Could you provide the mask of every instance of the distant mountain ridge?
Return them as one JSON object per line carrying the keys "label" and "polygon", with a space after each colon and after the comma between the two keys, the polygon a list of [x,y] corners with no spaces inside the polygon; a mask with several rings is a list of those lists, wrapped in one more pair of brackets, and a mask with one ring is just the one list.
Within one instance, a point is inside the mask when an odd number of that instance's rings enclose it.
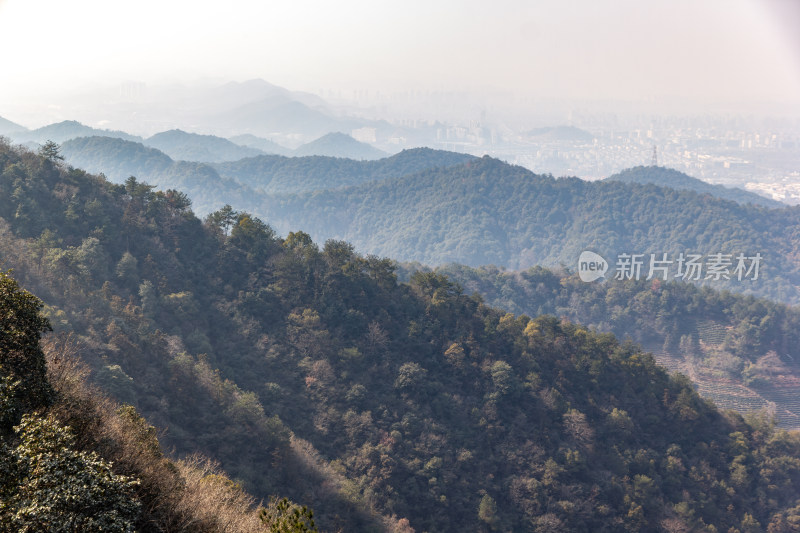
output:
{"label": "distant mountain ridge", "polygon": [[298,147],[293,153],[294,156],[316,155],[346,158],[360,160],[369,160],[380,159],[389,155],[389,154],[370,145],[356,140],[352,137],[346,134],[339,132],[329,133],[311,142]]}
{"label": "distant mountain ridge", "polygon": [[527,132],[528,136],[541,141],[557,141],[580,142],[590,142],[595,137],[590,132],[573,126],[556,126],[548,127],[536,128]]}
{"label": "distant mountain ridge", "polygon": [[70,164],[96,172],[103,172],[110,180],[121,183],[131,175],[162,188],[176,188],[188,191],[192,198],[195,211],[204,215],[227,203],[258,209],[267,193],[288,194],[356,185],[372,180],[402,176],[430,168],[446,167],[474,159],[468,155],[423,148],[406,150],[398,154],[375,161],[365,161],[321,156],[289,157],[274,155],[262,155],[231,162],[210,164],[186,161],[175,161],[161,151],[137,142],[126,141],[121,139],[95,136],[70,140],[62,144],[61,151]]}
{"label": "distant mountain ridge", "polygon": [[554,179],[486,157],[443,169],[430,169],[399,178],[368,182],[351,188],[266,198],[255,210],[283,233],[300,229],[309,232],[315,240],[346,239],[364,252],[432,265],[456,262],[474,266],[493,264],[513,269],[564,264],[574,268],[581,251],[594,250],[614,264],[618,254],[670,253],[731,254],[762,254],[763,262],[760,279],[744,284],[722,279],[714,282],[716,288],[750,292],[789,303],[800,302],[800,268],[793,258],[800,245],[795,236],[800,229],[800,209],[788,207],[774,210],[663,187],[608,181],[588,182],[575,178]]}
{"label": "distant mountain ridge", "polygon": [[728,279],[715,282],[715,287],[749,292],[789,303],[800,302],[800,267],[791,259],[800,246],[793,233],[800,224],[800,208],[773,209],[742,204],[691,191],[610,180],[588,182],[574,178],[553,179],[491,158],[479,158],[427,149],[411,150],[373,162],[316,156],[295,158],[265,155],[224,163],[169,162],[164,156],[121,141],[95,138],[89,141],[70,141],[61,147],[69,162],[95,171],[114,172],[106,175],[121,182],[131,174],[164,188],[178,188],[188,193],[198,214],[206,214],[226,204],[237,205],[270,222],[282,234],[303,229],[319,242],[332,238],[348,240],[363,252],[434,265],[453,262],[476,266],[492,264],[520,270],[535,265],[573,265],[582,251],[590,249],[612,260],[619,253],[763,254],[764,262],[761,279],[741,285]]}
{"label": "distant mountain ridge", "polygon": [[148,138],[144,141],[145,145],[158,149],[170,156],[174,160],[192,161],[205,163],[212,162],[231,161],[263,154],[261,150],[255,148],[242,146],[227,139],[211,135],[205,135],[190,133],[175,129],[159,133]]}
{"label": "distant mountain ridge", "polygon": [[288,98],[274,97],[241,105],[237,108],[216,117],[213,122],[217,129],[235,132],[244,132],[264,137],[270,137],[276,133],[301,135],[307,138],[316,138],[334,131],[349,131],[372,123],[360,119],[335,117],[329,114],[323,109],[310,107],[304,103]]}
{"label": "distant mountain ridge", "polygon": [[116,138],[102,137],[87,137],[70,140],[61,145],[61,152],[68,163],[103,174],[112,182],[123,183],[128,177],[133,176],[161,188],[182,188],[193,191],[193,207],[199,213],[206,213],[219,208],[220,202],[239,201],[245,203],[256,194],[247,187],[233,181],[224,179],[209,164],[187,161],[175,161],[159,150],[138,143]]}
{"label": "distant mountain ridge", "polygon": [[7,119],[0,116],[0,135],[8,135],[12,133],[19,132],[23,132],[28,130],[26,128]]}
{"label": "distant mountain ridge", "polygon": [[293,150],[273,141],[250,134],[238,135],[228,139],[219,136],[187,132],[179,129],[173,129],[157,133],[145,139],[122,131],[107,130],[95,128],[70,120],[52,124],[30,131],[21,126],[0,117],[0,135],[7,135],[15,142],[21,144],[42,144],[49,140],[60,143],[83,137],[110,137],[143,144],[160,150],[175,160],[202,162],[206,163],[232,161],[264,154],[275,154],[291,156],[303,156],[316,155],[368,160],[384,158],[389,154],[370,145],[356,140],[349,135],[339,132],[327,133]]}
{"label": "distant mountain ridge", "polygon": [[430,168],[442,168],[464,163],[475,158],[469,155],[426,148],[407,149],[393,156],[371,161],[360,161],[336,157],[319,156],[289,157],[267,155],[231,162],[213,165],[220,175],[269,194],[290,194],[358,185],[363,183],[408,175]]}
{"label": "distant mountain ridge", "polygon": [[243,134],[230,137],[229,140],[241,146],[253,148],[260,150],[266,154],[285,155],[289,155],[292,153],[292,149],[286,147],[269,139],[267,139],[250,134]]}
{"label": "distant mountain ridge", "polygon": [[640,166],[625,170],[604,179],[608,181],[619,181],[628,183],[651,184],[682,190],[691,190],[703,194],[710,194],[716,197],[734,201],[741,204],[750,203],[772,208],[781,208],[787,205],[777,201],[742,189],[711,184],[695,178],[674,169],[657,166]]}
{"label": "distant mountain ridge", "polygon": [[11,139],[15,142],[22,144],[31,142],[42,144],[49,140],[53,141],[57,143],[62,143],[68,140],[80,137],[100,136],[118,138],[134,142],[142,142],[142,138],[122,131],[108,130],[94,128],[73,120],[67,120],[38,128],[33,130],[16,132],[10,135]]}

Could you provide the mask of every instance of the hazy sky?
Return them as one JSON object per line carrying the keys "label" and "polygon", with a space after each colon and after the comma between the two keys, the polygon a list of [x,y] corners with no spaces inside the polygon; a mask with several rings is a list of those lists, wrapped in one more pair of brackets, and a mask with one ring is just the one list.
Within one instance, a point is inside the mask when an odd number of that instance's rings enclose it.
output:
{"label": "hazy sky", "polygon": [[188,81],[210,77],[229,80],[260,78],[288,88],[316,92],[321,89],[436,90],[499,90],[539,98],[624,99],[685,98],[697,102],[754,100],[800,104],[800,0],[574,0],[478,1],[466,0],[345,1],[147,0],[0,0],[0,117],[5,103],[37,102],[41,93],[62,91],[93,82],[143,81],[152,84],[164,81]]}

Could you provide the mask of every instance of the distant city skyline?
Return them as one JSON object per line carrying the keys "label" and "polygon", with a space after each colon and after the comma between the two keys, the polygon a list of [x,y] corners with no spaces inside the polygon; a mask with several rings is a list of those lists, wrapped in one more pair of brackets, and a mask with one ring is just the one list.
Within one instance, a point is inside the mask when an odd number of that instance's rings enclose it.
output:
{"label": "distant city skyline", "polygon": [[13,120],[13,108],[58,105],[58,97],[103,85],[112,86],[127,82],[157,84],[261,78],[293,90],[353,96],[400,93],[404,91],[455,91],[478,94],[509,95],[513,101],[530,106],[547,99],[631,102],[670,107],[669,112],[694,112],[706,106],[744,110],[765,109],[794,115],[800,108],[800,3],[788,0],[631,1],[506,1],[490,5],[477,1],[408,2],[392,4],[365,1],[269,3],[142,0],[131,5],[99,0],[53,1],[0,0],[0,45],[3,73],[0,85],[0,115]]}

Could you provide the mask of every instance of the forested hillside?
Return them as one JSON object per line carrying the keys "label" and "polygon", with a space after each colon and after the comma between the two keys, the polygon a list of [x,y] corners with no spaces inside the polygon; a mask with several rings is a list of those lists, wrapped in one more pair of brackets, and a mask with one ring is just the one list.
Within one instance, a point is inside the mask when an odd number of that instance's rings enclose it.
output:
{"label": "forested hillside", "polygon": [[[163,187],[187,191],[197,211],[206,215],[226,203],[268,219],[282,235],[303,227],[315,240],[342,239],[353,243],[360,251],[433,265],[454,262],[475,266],[491,264],[520,270],[534,265],[575,267],[580,253],[588,249],[602,254],[613,269],[619,254],[668,255],[674,262],[680,254],[698,254],[707,258],[716,254],[762,256],[758,279],[709,279],[710,287],[763,296],[788,303],[800,302],[800,267],[798,261],[798,220],[800,208],[787,207],[772,210],[754,205],[742,205],[707,194],[652,185],[614,181],[587,182],[574,178],[553,179],[488,158],[479,160],[460,154],[424,149],[407,150],[375,162],[313,156],[297,158],[266,155],[213,165],[171,161],[167,156],[136,143],[96,137],[65,142],[63,149],[68,161],[100,172],[119,182],[134,174]],[[625,179],[633,179],[644,171],[632,169]],[[659,168],[659,175],[674,172]],[[706,272],[697,281],[706,283]],[[648,274],[645,263],[642,278]]]}
{"label": "forested hillside", "polygon": [[229,532],[234,533],[316,531],[312,513],[283,499],[274,498],[267,507],[256,508],[255,501],[222,473],[214,462],[196,455],[176,462],[164,456],[155,431],[131,406],[116,403],[85,382],[88,371],[76,353],[77,346],[70,335],[51,335],[42,341],[41,335],[52,330],[49,321],[41,315],[42,303],[7,274],[0,271],[0,527],[3,531],[30,532],[50,531],[99,532]]}
{"label": "forested hillside", "polygon": [[[424,148],[411,149],[376,161],[358,161],[349,159],[321,156],[289,157],[274,155],[249,157],[236,161],[211,164],[173,160],[162,152],[139,143],[104,137],[87,137],[67,141],[61,147],[61,151],[70,164],[96,172],[102,172],[111,180],[120,183],[132,175],[165,188],[180,188],[190,193],[196,209],[204,215],[227,203],[242,208],[260,208],[266,194],[300,193],[324,189],[333,189],[412,174],[428,169],[449,167],[474,159],[472,156]],[[201,169],[207,180],[186,179],[186,168]]]}
{"label": "forested hillside", "polygon": [[[58,333],[72,332],[100,385],[138,409],[150,423],[166,430],[161,441],[179,456],[199,451],[219,460],[226,471],[259,498],[277,493],[313,507],[321,529],[353,531],[617,531],[622,530],[791,531],[800,519],[800,439],[773,427],[767,419],[720,412],[695,393],[688,378],[670,376],[635,346],[548,315],[532,319],[488,307],[443,276],[420,272],[407,284],[397,282],[393,261],[356,254],[345,241],[329,241],[320,247],[299,230],[279,239],[268,225],[249,214],[225,207],[201,221],[192,214],[187,196],[174,190],[158,191],[134,178],[118,185],[64,165],[52,149],[40,156],[0,143],[0,257],[24,285],[44,300],[44,312]],[[492,191],[486,179],[483,197]]]}
{"label": "forested hillside", "polygon": [[655,166],[639,166],[617,173],[605,179],[612,181],[619,181],[628,183],[651,184],[682,190],[691,190],[702,194],[706,194],[743,204],[750,203],[772,208],[786,207],[780,202],[742,189],[711,184],[692,177],[684,173],[670,168]]}
{"label": "forested hillside", "polygon": [[[261,156],[228,163],[214,165],[221,176],[269,194],[288,194],[315,191],[325,189],[334,189],[405,176],[430,169],[442,169],[461,164],[474,159],[472,156],[427,148],[407,149],[392,156],[374,161],[358,161],[351,159],[317,156],[295,157]],[[254,199],[254,207],[260,208],[259,202],[264,199]]]}
{"label": "forested hillside", "polygon": [[261,150],[250,147],[241,146],[229,140],[211,135],[203,135],[176,130],[170,130],[153,135],[145,140],[143,144],[157,149],[166,154],[174,160],[200,162],[210,162],[233,161],[247,157],[251,157],[263,154]]}
{"label": "forested hillside", "polygon": [[117,138],[132,142],[142,142],[141,138],[122,131],[118,131],[99,129],[90,127],[73,120],[67,120],[60,122],[51,124],[32,130],[21,129],[7,132],[16,143],[31,143],[43,144],[48,141],[60,143],[72,139],[80,137],[99,136],[111,138]]}
{"label": "forested hillside", "polygon": [[67,161],[74,165],[94,172],[101,173],[113,182],[122,183],[130,176],[137,176],[164,189],[173,188],[195,191],[193,204],[198,211],[208,213],[219,208],[221,199],[239,205],[250,206],[259,195],[247,186],[230,179],[223,179],[210,164],[188,161],[174,161],[158,149],[145,146],[141,143],[114,138],[93,136],[74,139],[66,142],[61,147],[61,152]]}
{"label": "forested hillside", "polygon": [[[791,303],[800,302],[800,264],[797,260],[800,244],[800,209],[790,207],[774,210],[663,187],[607,181],[587,182],[574,178],[554,179],[486,157],[444,169],[435,169],[400,178],[367,183],[353,188],[270,198],[260,208],[281,233],[303,227],[314,239],[343,238],[364,252],[432,265],[454,262],[474,266],[493,264],[521,270],[535,265],[576,267],[580,253],[588,249],[598,253],[610,263],[610,277],[621,254],[642,254],[645,258],[666,253],[674,261],[681,253],[708,256],[719,253],[752,256],[758,253],[763,257],[759,279],[711,280],[712,287],[756,294]],[[645,263],[642,278],[648,274]],[[705,270],[698,281],[705,281]]]}
{"label": "forested hillside", "polygon": [[[784,428],[800,429],[800,403],[796,394],[800,379],[800,313],[797,309],[767,300],[677,282],[612,280],[602,283],[584,283],[575,274],[536,267],[520,272],[503,271],[495,267],[474,268],[451,264],[435,269],[464,287],[467,293],[478,292],[488,304],[519,314],[534,316],[545,313],[566,318],[598,331],[614,333],[618,338],[630,338],[655,354],[659,363],[688,375],[699,388],[700,393],[723,407],[743,411],[766,409],[772,411]],[[405,265],[402,272],[404,278],[423,266]]]}

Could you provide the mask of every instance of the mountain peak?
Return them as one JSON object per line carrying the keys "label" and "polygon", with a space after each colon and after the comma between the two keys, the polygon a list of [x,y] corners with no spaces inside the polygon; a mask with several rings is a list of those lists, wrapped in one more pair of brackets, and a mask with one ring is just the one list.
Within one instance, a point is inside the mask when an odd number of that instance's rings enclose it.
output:
{"label": "mountain peak", "polygon": [[295,154],[299,156],[314,155],[318,155],[356,159],[381,159],[389,154],[366,143],[358,141],[349,135],[341,132],[332,132],[324,135],[319,138],[296,149]]}
{"label": "mountain peak", "polygon": [[787,207],[782,203],[742,189],[711,184],[672,168],[657,166],[637,166],[620,172],[605,179],[609,181],[618,181],[630,183],[651,184],[681,190],[691,190],[701,194],[706,194],[743,204],[751,203],[771,208]]}
{"label": "mountain peak", "polygon": [[158,149],[165,153],[175,160],[206,162],[212,162],[233,161],[247,157],[251,157],[263,154],[261,150],[252,147],[242,146],[224,138],[211,135],[191,133],[178,129],[174,129],[155,134],[146,140],[144,144]]}
{"label": "mountain peak", "polygon": [[27,128],[2,117],[0,117],[0,135],[4,135],[9,134],[15,132],[27,131]]}

